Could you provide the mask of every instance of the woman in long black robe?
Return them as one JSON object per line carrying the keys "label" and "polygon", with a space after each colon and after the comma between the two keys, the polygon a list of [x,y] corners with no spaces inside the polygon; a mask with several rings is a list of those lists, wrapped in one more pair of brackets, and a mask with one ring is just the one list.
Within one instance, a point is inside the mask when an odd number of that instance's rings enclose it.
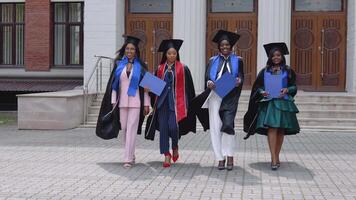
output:
{"label": "woman in long black robe", "polygon": [[[271,154],[271,170],[277,170],[280,165],[279,154],[283,143],[284,135],[293,135],[299,133],[300,130],[296,115],[299,111],[294,103],[294,97],[297,92],[296,82],[296,77],[295,73],[289,66],[285,65],[285,60],[284,55],[288,54],[288,49],[285,43],[272,43],[264,45],[268,57],[267,66],[260,71],[253,85],[249,102],[248,110],[244,117],[244,130],[247,134],[244,140],[255,133],[268,136],[268,141]],[[273,77],[272,81],[282,81],[274,77],[283,76],[282,82],[284,82],[279,98],[271,98],[266,90],[266,84],[270,84],[265,80],[265,76]]]}
{"label": "woman in long black robe", "polygon": [[[235,33],[220,30],[212,40],[218,44],[219,55],[210,58],[207,68],[205,77],[206,89],[203,93],[196,97],[193,101],[194,107],[199,119],[203,126],[204,130],[210,129],[211,139],[216,160],[219,161],[218,168],[219,170],[225,169],[225,165],[228,170],[233,170],[233,157],[236,143],[234,126],[235,124],[235,118],[244,78],[242,58],[237,56],[231,51],[240,36]],[[236,79],[236,86],[222,99],[218,97],[214,90],[214,82],[218,80],[224,73],[231,73]]]}
{"label": "woman in long black robe", "polygon": [[[144,116],[149,113],[149,107],[144,105],[145,92],[143,88],[139,87],[138,84],[142,79],[147,70],[146,71],[146,67],[140,59],[140,54],[138,44],[140,41],[139,39],[131,36],[127,36],[124,44],[118,52],[118,56],[115,60],[115,64],[110,76],[102,102],[97,123],[96,130],[97,135],[102,138],[105,131],[105,125],[103,122],[103,116],[110,112],[115,105],[112,122],[114,128],[111,131],[111,136],[103,139],[109,139],[116,138],[118,134],[119,130],[121,130],[120,109],[119,103],[115,104],[116,98],[120,99],[119,95],[116,95],[119,88],[120,77],[121,73],[126,73],[121,70],[126,68],[126,72],[132,75],[127,74],[131,81],[134,76],[138,78],[135,84],[136,89],[131,92],[136,93],[137,89],[138,91],[140,104],[139,107],[138,125],[137,130],[137,134],[141,134],[141,128],[144,120]],[[134,154],[134,136],[130,136],[135,133],[125,133],[131,135],[123,138],[128,139],[129,136],[133,141],[130,141],[130,145],[125,145],[125,167],[130,167],[134,164],[135,160]],[[128,55],[126,55],[130,50],[127,49],[130,43],[135,48],[135,52],[133,60],[128,59]],[[130,62],[132,66],[131,71],[128,71],[127,66]],[[115,90],[115,99],[113,103],[113,94]],[[133,95],[133,98],[136,98],[134,94],[129,94],[129,96]],[[118,70],[119,68],[122,68],[119,73]],[[124,121],[132,120],[134,119],[127,119]],[[126,132],[128,131],[129,127],[124,131]],[[130,83],[129,91],[131,87],[131,82]],[[125,96],[127,91],[124,91]],[[128,126],[126,124],[124,127]],[[135,127],[132,129],[136,129]],[[139,72],[136,74],[134,73]],[[124,141],[126,143],[128,142]]]}
{"label": "woman in long black robe", "polygon": [[[151,93],[153,111],[147,121],[145,139],[154,140],[155,132],[156,130],[160,131],[160,152],[165,155],[165,160],[162,167],[171,167],[171,157],[175,163],[179,157],[178,150],[178,139],[183,135],[185,135],[190,132],[196,132],[196,117],[191,109],[190,102],[195,96],[195,92],[191,74],[188,67],[180,62],[178,51],[183,42],[182,40],[171,39],[162,41],[159,50],[163,55],[161,62],[155,74],[157,76],[166,82],[166,85],[161,95],[158,97]],[[169,150],[169,137],[172,141],[172,147],[173,153],[171,154]]]}

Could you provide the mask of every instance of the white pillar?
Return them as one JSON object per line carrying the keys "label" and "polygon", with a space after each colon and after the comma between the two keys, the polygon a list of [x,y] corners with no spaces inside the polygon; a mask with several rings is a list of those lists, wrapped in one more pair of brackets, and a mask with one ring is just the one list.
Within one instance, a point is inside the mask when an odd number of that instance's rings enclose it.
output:
{"label": "white pillar", "polygon": [[182,62],[188,66],[192,74],[196,92],[203,91],[204,87],[205,62],[206,42],[206,4],[207,0],[174,0],[173,25],[173,38],[181,39],[185,40],[180,51],[180,55]]}
{"label": "white pillar", "polygon": [[346,91],[349,92],[355,93],[356,91],[356,38],[356,13],[355,15],[356,7],[356,2],[351,0],[349,1],[348,2],[347,11],[348,15],[347,20],[348,25],[347,26],[347,58],[346,79]]}
{"label": "white pillar", "polygon": [[[258,32],[257,55],[257,73],[266,65],[267,57],[264,49],[263,44],[274,42],[285,42],[290,50],[291,45],[290,40],[291,42],[291,0],[263,0],[258,2]],[[286,56],[287,64],[290,64],[289,56]]]}
{"label": "white pillar", "polygon": [[116,49],[118,50],[123,44],[125,40],[123,37],[122,37],[125,32],[125,19],[126,21],[125,12],[125,1],[123,0],[118,0],[120,1],[116,1],[116,34]]}
{"label": "white pillar", "polygon": [[[96,60],[95,55],[101,55],[105,56],[114,57],[117,50],[122,42],[122,37],[121,37],[124,32],[125,8],[125,4],[123,0],[106,0],[104,4],[101,0],[91,0],[89,1],[85,1],[84,12],[84,84],[86,84],[91,73],[93,71]],[[104,81],[103,86],[107,80],[109,75],[109,71],[105,69],[103,80]],[[94,89],[96,87],[91,84],[90,89]],[[92,83],[96,81],[91,80]]]}

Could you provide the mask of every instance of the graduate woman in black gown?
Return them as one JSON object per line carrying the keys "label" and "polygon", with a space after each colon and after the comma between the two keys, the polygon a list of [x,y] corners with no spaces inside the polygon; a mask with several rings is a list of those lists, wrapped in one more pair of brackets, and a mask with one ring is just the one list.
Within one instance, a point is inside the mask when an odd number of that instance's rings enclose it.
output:
{"label": "graduate woman in black gown", "polygon": [[[196,132],[196,116],[191,112],[189,108],[191,100],[195,97],[195,92],[191,74],[187,66],[180,62],[179,54],[179,50],[184,40],[172,39],[169,40],[163,40],[158,51],[163,52],[163,56],[159,66],[156,72],[156,76],[165,81],[166,85],[161,95],[159,97],[152,95],[153,101],[153,111],[152,116],[149,117],[146,127],[146,139],[153,140],[157,129],[160,133],[160,153],[165,156],[163,167],[171,167],[171,159],[175,162],[179,159],[178,145],[178,141],[181,136],[186,134],[189,132]],[[170,152],[170,138],[171,140],[172,155]]]}
{"label": "graduate woman in black gown", "polygon": [[114,107],[116,106],[118,110],[113,114],[117,115],[114,119],[115,126],[119,128],[123,135],[123,141],[125,150],[124,155],[124,167],[129,168],[135,163],[135,148],[136,134],[140,134],[144,116],[149,113],[149,99],[148,92],[145,92],[143,88],[139,87],[139,83],[146,72],[146,68],[140,59],[140,54],[138,45],[140,41],[137,37],[127,36],[124,44],[118,52],[118,56],[115,60],[115,65],[110,77],[102,103],[99,115],[96,132],[100,135],[103,127],[102,121],[100,119]]}
{"label": "graduate woman in black gown", "polygon": [[[233,157],[235,153],[236,137],[234,127],[235,123],[234,123],[244,78],[242,58],[234,54],[232,50],[233,47],[239,39],[239,35],[235,33],[222,30],[219,30],[212,41],[218,44],[219,54],[210,58],[207,68],[205,82],[207,88],[204,92],[195,98],[193,102],[195,108],[200,110],[196,111],[197,115],[205,130],[210,129],[211,140],[213,148],[215,154],[215,158],[218,162],[218,169],[221,170],[225,169],[229,170],[233,170]],[[215,91],[215,82],[225,73],[231,73],[235,78],[235,88],[231,91],[222,99]]]}
{"label": "graduate woman in black gown", "polygon": [[[295,72],[290,67],[286,65],[285,57],[289,52],[285,43],[272,43],[264,45],[268,58],[267,65],[259,73],[253,85],[249,102],[248,110],[244,117],[244,130],[247,134],[246,139],[255,133],[267,135],[269,147],[271,155],[271,170],[277,170],[280,166],[280,161],[279,156],[285,135],[293,135],[299,133],[300,129],[296,116],[299,111],[296,106],[293,97],[297,94],[296,77]],[[281,93],[276,97],[272,97],[266,89],[270,84],[276,84],[271,81],[281,81],[276,85],[282,85],[281,89],[277,88]]]}

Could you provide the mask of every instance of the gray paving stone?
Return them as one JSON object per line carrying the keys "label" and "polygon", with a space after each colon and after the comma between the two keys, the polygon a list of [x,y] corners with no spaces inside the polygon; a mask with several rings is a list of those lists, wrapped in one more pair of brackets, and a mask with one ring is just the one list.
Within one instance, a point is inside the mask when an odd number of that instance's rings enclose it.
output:
{"label": "gray paving stone", "polygon": [[2,126],[0,130],[0,199],[185,199],[318,199],[356,199],[356,148],[356,133],[303,132],[296,136],[286,137],[281,154],[281,168],[277,171],[270,171],[270,157],[266,137],[262,136],[253,136],[248,141],[241,140],[244,134],[238,133],[235,169],[229,172],[217,170],[208,134],[200,132],[182,137],[179,142],[181,158],[168,169],[162,167],[163,156],[159,154],[158,141],[147,141],[138,135],[136,154],[136,165],[130,169],[124,169],[122,159],[124,150],[120,139],[105,141],[96,137],[93,129],[76,129],[64,131],[18,131],[15,126]]}

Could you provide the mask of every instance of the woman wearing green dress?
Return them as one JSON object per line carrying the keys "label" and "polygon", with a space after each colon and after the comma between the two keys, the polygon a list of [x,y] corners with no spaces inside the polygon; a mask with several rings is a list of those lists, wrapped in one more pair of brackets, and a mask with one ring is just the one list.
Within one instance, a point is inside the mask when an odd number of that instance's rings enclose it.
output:
{"label": "woman wearing green dress", "polygon": [[[271,154],[271,169],[276,170],[279,168],[280,164],[279,154],[284,140],[284,135],[293,135],[299,133],[300,129],[296,115],[299,112],[295,104],[293,99],[297,92],[297,87],[295,83],[296,77],[295,72],[290,67],[286,65],[285,57],[289,52],[285,43],[272,43],[264,45],[268,58],[267,65],[259,73],[254,83],[250,97],[248,110],[244,117],[244,130],[247,134],[246,139],[255,133],[267,135],[269,147]],[[278,89],[279,94],[275,92]],[[271,85],[276,85],[272,87]]]}

